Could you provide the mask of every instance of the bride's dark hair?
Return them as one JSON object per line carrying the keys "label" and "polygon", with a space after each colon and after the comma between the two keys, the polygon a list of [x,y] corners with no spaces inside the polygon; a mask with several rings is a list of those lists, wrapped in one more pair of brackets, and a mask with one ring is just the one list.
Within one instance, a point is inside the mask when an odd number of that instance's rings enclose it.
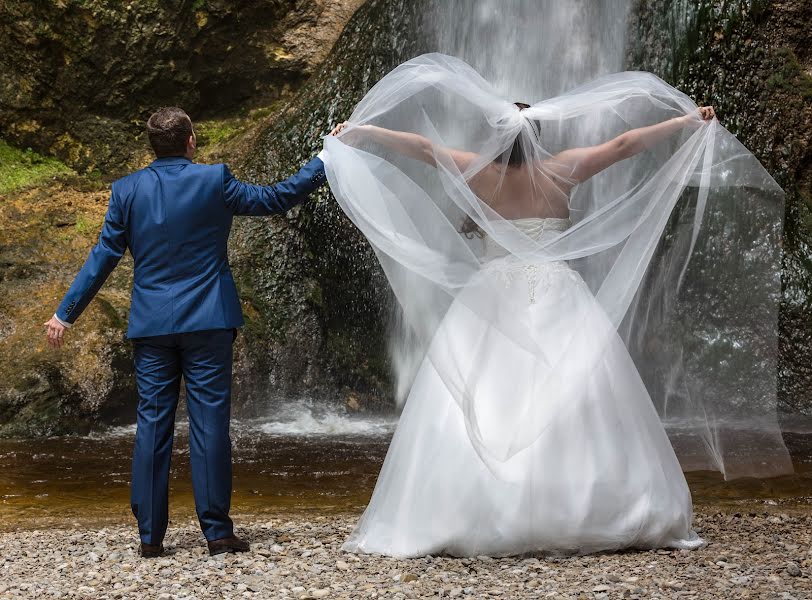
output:
{"label": "bride's dark hair", "polygon": [[[510,150],[507,150],[495,158],[494,162],[507,165],[513,167],[522,165],[527,160],[521,142],[521,132],[516,138]],[[459,230],[466,238],[471,239],[475,236],[480,238],[484,238],[484,233],[474,220],[467,214]],[[514,104],[520,111],[531,107],[530,105],[522,102],[514,102]]]}
{"label": "bride's dark hair", "polygon": [[[518,166],[522,164],[526,161],[526,155],[522,147],[521,141],[521,132],[516,138],[510,150],[505,152],[496,158],[494,162],[498,162],[503,164],[506,162],[508,166]],[[531,107],[530,105],[522,102],[514,102],[514,105],[518,107],[520,111]]]}

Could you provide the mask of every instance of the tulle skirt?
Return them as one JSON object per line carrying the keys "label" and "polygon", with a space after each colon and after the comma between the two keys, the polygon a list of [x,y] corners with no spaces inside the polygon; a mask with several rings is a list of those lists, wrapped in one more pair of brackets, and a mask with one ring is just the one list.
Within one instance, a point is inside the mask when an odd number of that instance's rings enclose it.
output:
{"label": "tulle skirt", "polygon": [[[696,548],[704,543],[692,529],[692,502],[686,480],[668,438],[628,352],[580,276],[561,262],[523,266],[496,259],[457,297],[441,323],[413,383],[369,505],[343,548],[348,551],[407,557],[442,554],[458,556],[499,556],[529,553],[585,553],[626,548]],[[533,350],[518,347],[500,332],[512,324],[532,328]],[[473,301],[479,307],[488,302],[507,305],[488,320],[483,310],[469,310]],[[546,369],[538,368],[540,355]]]}

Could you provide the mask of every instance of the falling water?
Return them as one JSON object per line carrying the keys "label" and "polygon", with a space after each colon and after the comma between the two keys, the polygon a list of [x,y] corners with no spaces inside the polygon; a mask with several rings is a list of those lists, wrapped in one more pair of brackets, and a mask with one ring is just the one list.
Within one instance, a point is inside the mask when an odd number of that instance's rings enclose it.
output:
{"label": "falling water", "polygon": [[[470,64],[502,93],[507,100],[533,103],[560,94],[602,75],[623,70],[629,0],[566,0],[429,0],[428,27],[426,45],[428,49],[459,57]],[[423,349],[399,314],[394,317],[390,347],[396,378],[396,402],[403,404],[423,354]]]}
{"label": "falling water", "polygon": [[556,95],[604,74],[623,70],[625,38],[629,0],[609,0],[598,2],[591,0],[435,0],[433,4],[436,17],[428,21],[435,25],[431,40],[438,51],[460,57],[470,64],[510,100],[532,103]]}

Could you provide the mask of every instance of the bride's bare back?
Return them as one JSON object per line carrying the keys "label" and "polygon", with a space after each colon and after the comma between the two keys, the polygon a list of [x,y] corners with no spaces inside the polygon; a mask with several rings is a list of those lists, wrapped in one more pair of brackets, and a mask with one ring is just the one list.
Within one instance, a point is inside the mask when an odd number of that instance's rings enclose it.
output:
{"label": "bride's bare back", "polygon": [[474,193],[503,218],[509,220],[525,218],[569,218],[569,193],[574,184],[554,171],[545,161],[536,161],[532,164],[526,164],[516,167],[508,166],[504,167],[497,163],[491,163],[469,180],[469,185]]}

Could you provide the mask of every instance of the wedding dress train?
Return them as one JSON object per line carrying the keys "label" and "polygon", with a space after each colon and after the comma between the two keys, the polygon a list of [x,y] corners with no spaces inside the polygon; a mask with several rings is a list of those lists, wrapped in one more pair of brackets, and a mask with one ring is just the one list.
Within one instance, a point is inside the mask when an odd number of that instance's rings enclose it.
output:
{"label": "wedding dress train", "polygon": [[[445,553],[458,556],[503,555],[542,551],[577,552],[656,547],[695,548],[704,542],[691,530],[692,504],[685,477],[647,392],[626,349],[579,275],[562,261],[527,265],[515,260],[486,238],[488,260],[471,290],[510,294],[527,313],[527,321],[543,334],[544,352],[559,371],[548,389],[537,389],[535,399],[548,423],[536,441],[504,462],[488,466],[471,442],[461,408],[453,398],[432,359],[425,359],[412,386],[369,506],[343,549],[405,557]],[[472,403],[485,447],[509,440],[526,391],[534,388],[534,361],[465,306],[463,290],[437,330],[429,355],[461,369],[461,378],[480,379]],[[568,227],[568,219],[515,219],[512,224],[536,238],[555,236]],[[595,342],[609,335],[606,344]]]}

